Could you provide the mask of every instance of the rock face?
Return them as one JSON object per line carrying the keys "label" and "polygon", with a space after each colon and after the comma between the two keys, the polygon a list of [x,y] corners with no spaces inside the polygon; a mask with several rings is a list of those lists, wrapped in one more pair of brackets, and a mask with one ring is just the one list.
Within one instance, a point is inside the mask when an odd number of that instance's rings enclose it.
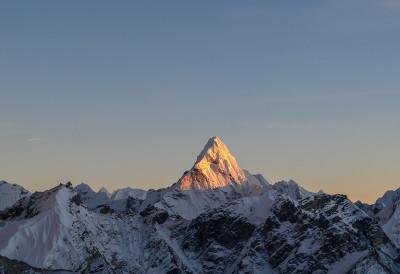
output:
{"label": "rock face", "polygon": [[86,185],[80,185],[74,188],[71,184],[61,185],[49,190],[23,197],[12,206],[0,212],[0,273],[88,273],[268,273],[400,273],[400,253],[394,236],[388,233],[388,226],[396,227],[397,198],[389,199],[375,205],[354,204],[345,196],[309,192],[292,181],[284,181],[271,185],[260,175],[254,176],[242,169],[219,138],[211,138],[200,154],[192,169],[184,174],[175,184],[165,189],[147,191],[145,197],[125,196],[115,200],[104,191],[95,192]]}

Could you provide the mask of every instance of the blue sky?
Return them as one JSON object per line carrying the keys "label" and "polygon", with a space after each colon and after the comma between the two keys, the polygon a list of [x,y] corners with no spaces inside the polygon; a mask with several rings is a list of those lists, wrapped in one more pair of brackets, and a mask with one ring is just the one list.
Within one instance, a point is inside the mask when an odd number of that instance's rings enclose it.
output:
{"label": "blue sky", "polygon": [[400,184],[399,163],[400,112],[399,108],[400,60],[400,4],[394,0],[338,1],[140,1],[27,1],[3,3],[0,15],[0,176],[34,190],[47,188],[61,181],[86,182],[97,188],[104,186],[113,189],[124,186],[154,188],[171,184],[189,167],[209,137],[219,134],[231,149],[243,167],[263,174],[271,181],[292,178],[312,190],[324,189],[329,192],[346,193],[353,199],[373,200],[387,189],[397,188]]}

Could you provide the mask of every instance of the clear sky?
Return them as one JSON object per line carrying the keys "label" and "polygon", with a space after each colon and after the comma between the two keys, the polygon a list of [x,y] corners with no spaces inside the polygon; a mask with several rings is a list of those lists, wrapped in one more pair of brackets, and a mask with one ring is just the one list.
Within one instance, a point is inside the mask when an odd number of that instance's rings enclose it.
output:
{"label": "clear sky", "polygon": [[190,168],[208,138],[215,135],[222,137],[242,166],[254,173],[262,173],[270,182],[291,178],[312,191],[322,189],[330,193],[344,193],[354,200],[373,201],[386,190],[400,187],[400,2],[396,0],[381,0],[289,1],[3,1],[0,10],[0,179],[18,183],[31,190],[44,190],[62,181],[87,182],[96,189],[103,186],[111,190],[122,187],[156,188],[169,185],[178,179],[185,170]]}

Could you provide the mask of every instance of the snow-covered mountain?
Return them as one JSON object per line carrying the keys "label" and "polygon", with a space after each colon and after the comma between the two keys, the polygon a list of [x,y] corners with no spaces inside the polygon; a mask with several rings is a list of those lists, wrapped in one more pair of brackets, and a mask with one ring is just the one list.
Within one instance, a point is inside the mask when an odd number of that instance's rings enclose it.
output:
{"label": "snow-covered mountain", "polygon": [[113,192],[110,196],[111,199],[114,200],[119,200],[126,199],[129,197],[137,199],[144,200],[146,197],[147,191],[140,189],[136,189],[128,187],[127,188],[119,189]]}
{"label": "snow-covered mountain", "polygon": [[374,205],[354,204],[346,196],[309,192],[293,181],[282,181],[271,185],[262,175],[253,175],[242,169],[220,138],[215,137],[210,139],[192,167],[175,184],[163,189],[139,192],[134,189],[123,189],[110,194],[106,190],[94,191],[87,185],[81,184],[75,187],[68,183],[43,192],[37,192],[19,199],[14,205],[0,212],[0,273],[87,273],[302,273],[400,273],[400,251],[393,227],[398,227],[397,207],[399,200],[395,194],[386,195]]}
{"label": "snow-covered mountain", "polygon": [[110,198],[108,194],[106,192],[102,191],[96,192],[92,190],[90,186],[84,183],[81,183],[75,187],[75,189],[80,196],[80,199],[85,203],[87,207],[92,209],[96,208],[101,205],[107,204],[110,202]]}
{"label": "snow-covered mountain", "polygon": [[252,175],[247,171],[240,168],[236,160],[219,137],[213,137],[207,143],[199,155],[194,165],[190,170],[185,172],[178,182],[171,186],[155,205],[157,207],[165,210],[171,214],[180,216],[186,219],[192,219],[206,211],[220,206],[225,203],[244,197],[256,195],[259,195],[271,187],[265,180]]}
{"label": "snow-covered mountain", "polygon": [[104,193],[108,198],[110,198],[112,194],[104,187],[103,187],[101,188],[100,188],[98,192],[100,193]]}
{"label": "snow-covered mountain", "polygon": [[[80,200],[84,206],[85,206],[90,210],[96,210],[100,212],[105,212],[109,211],[122,212],[127,210],[127,207],[132,207],[134,198],[129,193],[125,193],[128,195],[122,195],[118,198],[114,199],[115,195],[114,194],[118,193],[125,190],[118,190],[111,195],[104,187],[97,192],[93,191],[90,186],[84,183],[82,183],[75,187],[76,192],[79,194]],[[142,191],[142,193],[146,193],[146,191]]]}
{"label": "snow-covered mountain", "polygon": [[[166,211],[150,206],[137,214],[101,213],[89,210],[82,203],[76,190],[68,185],[62,185],[48,191],[34,194],[30,197],[20,200],[14,207],[3,212],[0,217],[3,223],[0,229],[0,251],[2,256],[24,262],[37,269],[65,270],[83,272],[88,269],[94,273],[121,273],[125,272],[142,273],[301,273],[309,271],[313,273],[326,273],[341,270],[335,273],[365,273],[371,268],[380,270],[372,273],[398,273],[400,267],[397,263],[400,253],[383,231],[375,220],[366,214],[342,195],[318,194],[295,202],[282,196],[274,200],[265,198],[246,197],[241,199],[253,199],[251,204],[255,212],[258,208],[263,207],[263,220],[254,222],[253,216],[237,210],[241,202],[233,202],[230,206],[213,209],[189,221],[184,219],[169,216]],[[249,203],[244,202],[242,208],[246,208]]]}
{"label": "snow-covered mountain", "polygon": [[242,183],[246,182],[247,179],[243,171],[239,166],[235,159],[221,139],[217,137],[210,138],[204,148],[198,156],[196,161],[192,169],[184,174],[177,184],[177,187],[182,190],[206,190],[229,187],[240,187]]}
{"label": "snow-covered mountain", "polygon": [[0,210],[2,210],[6,208],[11,206],[20,199],[22,198],[30,195],[30,192],[20,186],[15,184],[11,184],[5,181],[0,181]]}
{"label": "snow-covered mountain", "polygon": [[396,190],[390,190],[388,191],[372,205],[362,204],[360,201],[356,204],[361,208],[370,216],[378,220],[387,235],[393,242],[395,244],[400,248],[400,188]]}
{"label": "snow-covered mountain", "polygon": [[309,191],[298,185],[295,181],[291,180],[287,181],[280,181],[276,183],[272,186],[273,189],[276,193],[276,195],[283,195],[293,200],[298,200],[309,197],[315,194]]}

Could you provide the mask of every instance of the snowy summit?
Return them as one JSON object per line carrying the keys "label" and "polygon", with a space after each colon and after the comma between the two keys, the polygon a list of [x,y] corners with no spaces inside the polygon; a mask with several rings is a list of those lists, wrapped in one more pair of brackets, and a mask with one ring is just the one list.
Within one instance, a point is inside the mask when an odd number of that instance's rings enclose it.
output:
{"label": "snowy summit", "polygon": [[199,155],[192,169],[179,180],[180,188],[184,190],[193,189],[202,190],[209,189],[222,188],[229,184],[239,184],[247,180],[243,171],[239,166],[236,160],[227,147],[219,137],[211,137],[204,148]]}

